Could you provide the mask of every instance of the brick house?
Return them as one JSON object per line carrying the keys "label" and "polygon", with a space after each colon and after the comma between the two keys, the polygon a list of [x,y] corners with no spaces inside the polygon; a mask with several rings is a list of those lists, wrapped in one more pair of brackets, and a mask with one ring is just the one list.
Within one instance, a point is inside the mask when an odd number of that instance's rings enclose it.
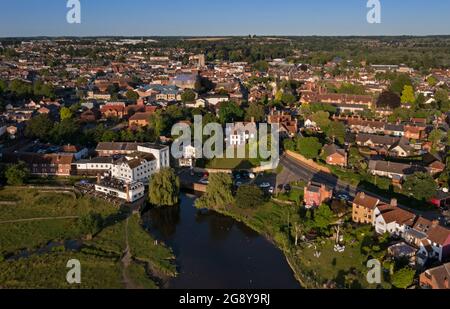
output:
{"label": "brick house", "polygon": [[304,189],[304,203],[306,208],[314,208],[318,207],[323,203],[326,201],[331,199],[333,195],[333,193],[332,189],[327,188],[324,184],[313,183],[309,183]]}
{"label": "brick house", "polygon": [[344,167],[347,166],[347,154],[345,150],[337,147],[335,144],[330,144],[332,145],[328,145],[323,148],[323,154],[325,158],[327,164],[331,165]]}
{"label": "brick house", "polygon": [[139,127],[145,127],[149,125],[149,119],[153,112],[140,112],[133,115],[133,116],[129,118],[129,126],[132,127],[134,126]]}
{"label": "brick house", "polygon": [[368,224],[374,224],[375,216],[375,210],[378,205],[382,202],[377,198],[369,195],[363,192],[358,193],[353,202],[352,209],[352,220],[357,223]]}
{"label": "brick house", "polygon": [[120,119],[126,116],[127,115],[127,111],[125,103],[121,102],[116,102],[112,103],[108,103],[102,106],[100,110],[104,118],[120,118]]}

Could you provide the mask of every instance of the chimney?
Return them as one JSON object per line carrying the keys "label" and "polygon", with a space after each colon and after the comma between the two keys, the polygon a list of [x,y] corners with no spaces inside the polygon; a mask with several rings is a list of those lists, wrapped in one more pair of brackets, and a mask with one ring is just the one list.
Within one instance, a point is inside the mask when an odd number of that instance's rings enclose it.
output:
{"label": "chimney", "polygon": [[392,198],[394,199],[391,199],[390,206],[393,207],[397,207],[398,205],[398,200],[396,198]]}
{"label": "chimney", "polygon": [[433,220],[432,223],[432,227],[435,228],[438,226],[439,226],[439,220]]}
{"label": "chimney", "polygon": [[363,192],[360,193],[360,198],[363,199],[365,199],[365,193]]}
{"label": "chimney", "polygon": [[446,289],[450,289],[450,282],[448,277],[445,277],[444,280],[444,285]]}
{"label": "chimney", "polygon": [[101,174],[97,174],[97,184],[100,184],[100,179],[101,181],[100,175]]}
{"label": "chimney", "polygon": [[251,123],[255,123],[255,118],[253,117],[251,117]]}

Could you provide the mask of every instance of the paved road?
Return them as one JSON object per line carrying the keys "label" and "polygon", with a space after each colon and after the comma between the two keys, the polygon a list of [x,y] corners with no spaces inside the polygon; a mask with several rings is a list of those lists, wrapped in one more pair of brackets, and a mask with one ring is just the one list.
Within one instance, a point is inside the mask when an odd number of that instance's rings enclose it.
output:
{"label": "paved road", "polygon": [[[340,180],[334,176],[317,170],[301,162],[284,155],[279,162],[283,167],[283,171],[276,177],[277,186],[300,180],[308,182],[310,181],[322,183],[332,188],[336,191],[345,193],[354,198],[358,192],[365,192],[365,193],[375,197],[386,203],[390,202],[388,199],[363,189],[358,189],[358,188]],[[425,217],[431,220],[439,217],[439,211],[420,211],[412,209],[404,205],[399,205],[399,207]]]}

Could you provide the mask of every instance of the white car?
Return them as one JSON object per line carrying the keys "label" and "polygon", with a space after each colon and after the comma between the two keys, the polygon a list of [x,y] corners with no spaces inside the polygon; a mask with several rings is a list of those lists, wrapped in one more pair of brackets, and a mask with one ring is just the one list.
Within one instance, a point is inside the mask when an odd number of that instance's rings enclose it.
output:
{"label": "white car", "polygon": [[255,179],[256,177],[254,173],[250,173],[249,176],[250,179]]}
{"label": "white car", "polygon": [[270,195],[271,194],[274,194],[274,187],[270,187],[268,191]]}

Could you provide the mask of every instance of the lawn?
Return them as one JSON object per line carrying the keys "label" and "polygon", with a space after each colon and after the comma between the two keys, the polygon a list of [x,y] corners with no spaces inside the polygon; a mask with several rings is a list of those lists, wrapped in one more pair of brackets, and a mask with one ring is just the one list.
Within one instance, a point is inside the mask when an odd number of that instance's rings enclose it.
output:
{"label": "lawn", "polygon": [[[101,200],[94,199],[90,197],[74,198],[73,196],[61,193],[45,192],[34,189],[18,189],[11,186],[0,191],[0,201],[17,201],[17,205],[0,205],[0,222],[3,221],[39,218],[48,218],[74,216],[82,216],[92,211],[107,217],[117,212],[115,207]],[[77,239],[81,237],[76,217],[75,218],[59,219],[36,221],[22,222],[0,223],[0,253],[6,254],[15,252],[21,249],[33,249],[44,246],[49,242],[54,241],[60,241],[68,239]]]}
{"label": "lawn", "polygon": [[[96,255],[90,255],[79,252],[59,252],[42,255],[35,255],[29,258],[12,261],[8,261],[0,262],[0,287],[10,289],[15,288],[26,289],[33,288],[42,289],[46,288],[54,289],[61,288],[66,289],[70,288],[93,289],[105,288],[110,289],[122,288],[121,275],[122,271],[120,261],[109,257],[104,257]],[[81,264],[81,284],[69,285],[66,280],[66,275],[69,270],[66,266],[68,261],[72,259],[78,259]]]}
{"label": "lawn", "polygon": [[[139,215],[131,215],[126,211],[121,211],[104,201],[86,197],[76,198],[69,194],[43,192],[35,189],[19,189],[10,187],[0,191],[0,201],[16,202],[17,204],[0,205],[0,221],[48,217],[82,216],[92,211],[102,215],[104,222],[103,229],[89,241],[84,241],[83,246],[79,252],[69,251],[62,246],[52,250],[35,250],[45,248],[48,242],[80,239],[84,236],[80,231],[77,218],[59,219],[36,221],[0,223],[0,288],[123,288],[123,272],[121,258],[125,250],[127,234],[132,260],[126,272],[136,285],[143,288],[153,288],[158,287],[153,278],[165,279],[176,276],[176,267],[173,263],[174,257],[171,249],[160,243],[156,243],[150,234],[142,228]],[[69,286],[66,282],[65,277],[67,271],[66,264],[69,259],[79,259],[82,267],[82,285]],[[5,259],[21,249],[29,249],[30,257],[16,259]]]}

